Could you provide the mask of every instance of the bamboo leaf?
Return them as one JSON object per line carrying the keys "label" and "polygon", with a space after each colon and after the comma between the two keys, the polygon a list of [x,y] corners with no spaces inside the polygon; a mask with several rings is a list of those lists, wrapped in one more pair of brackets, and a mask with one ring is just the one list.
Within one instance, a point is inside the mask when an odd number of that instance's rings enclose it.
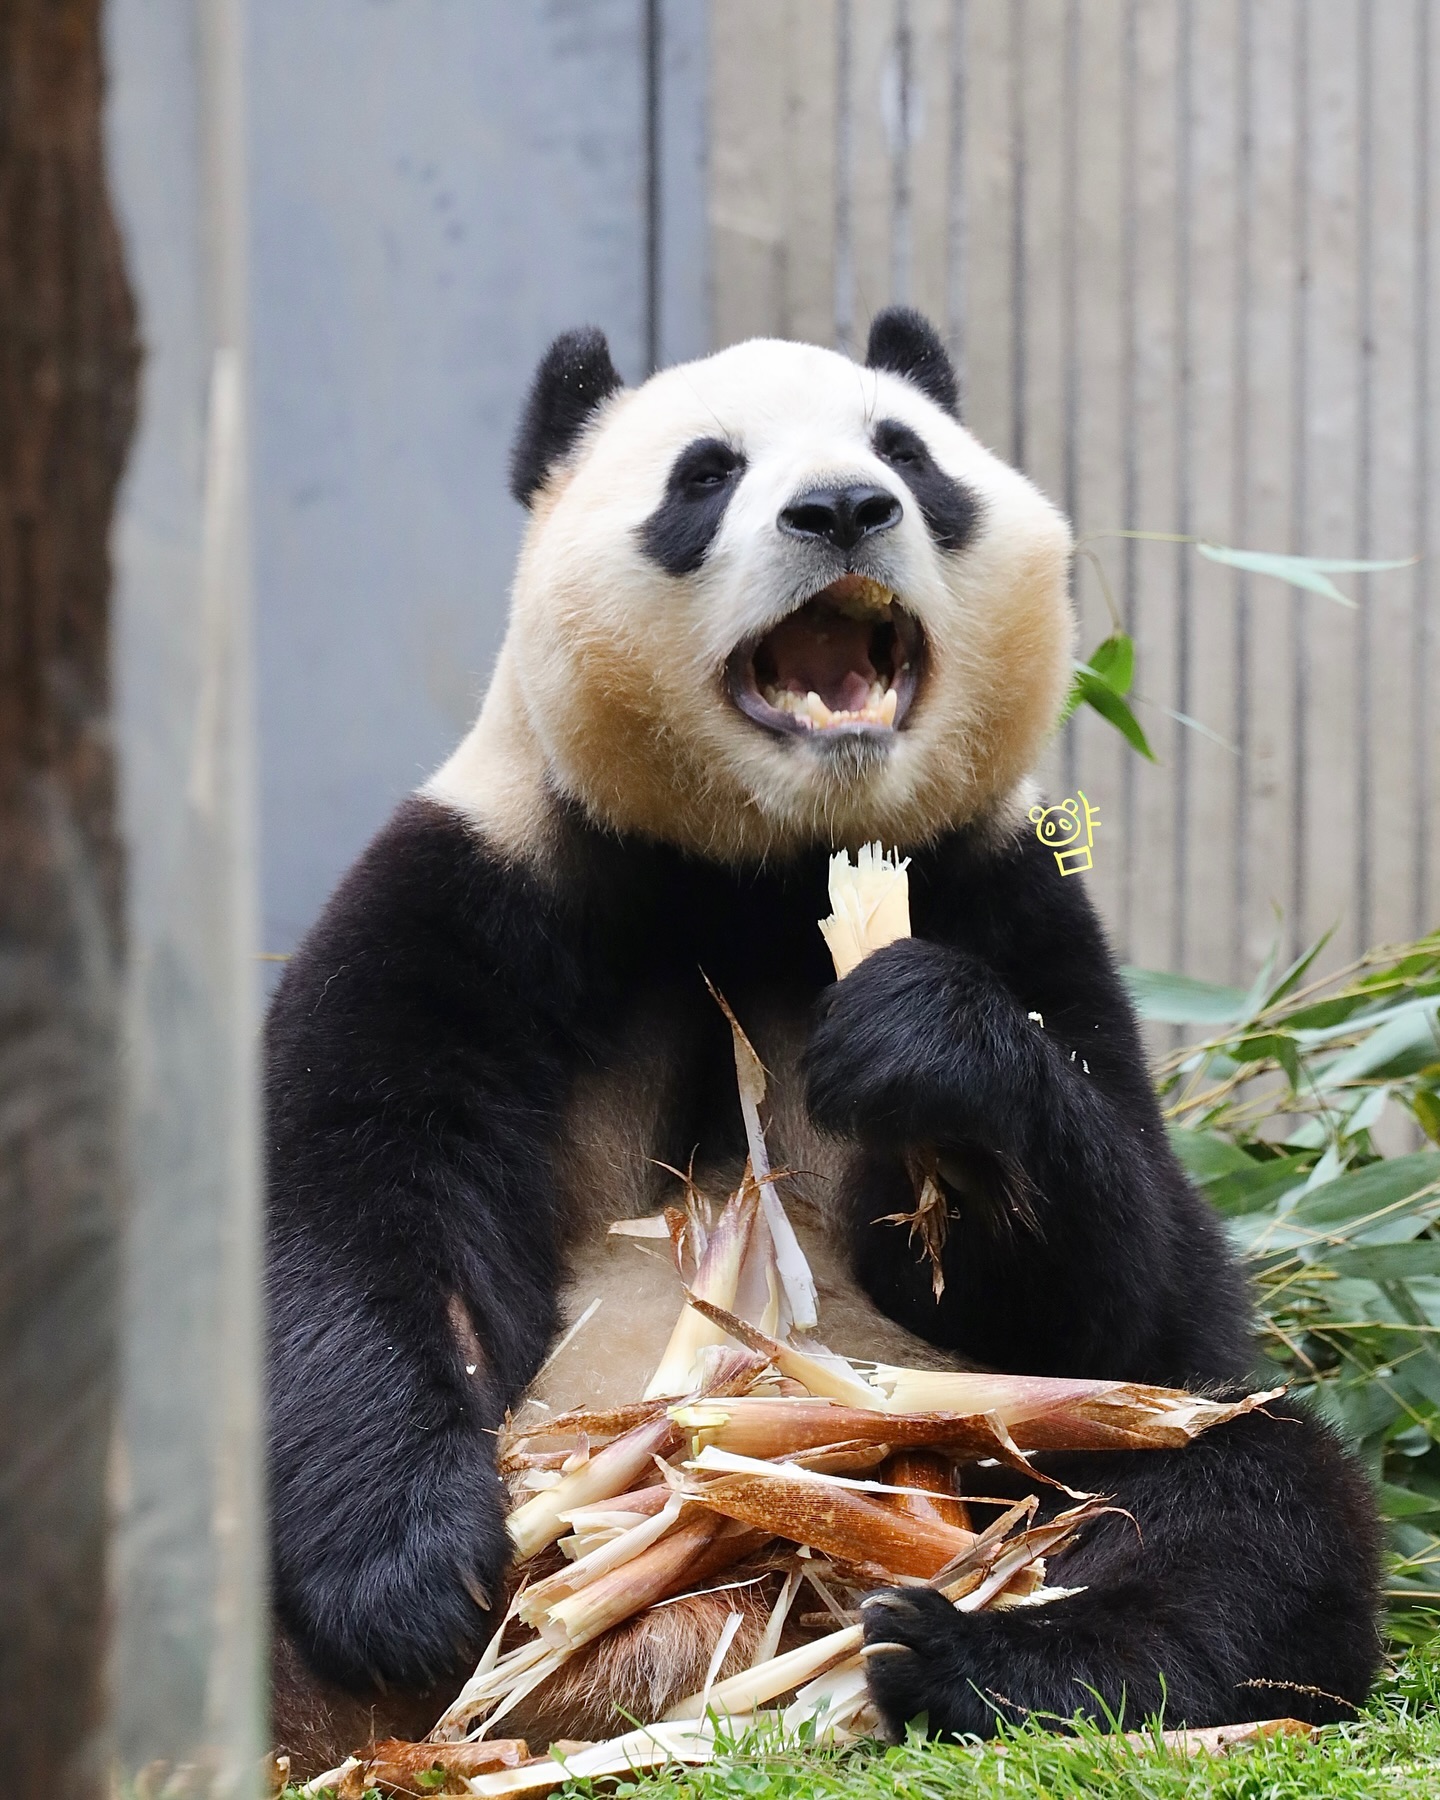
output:
{"label": "bamboo leaf", "polygon": [[1123,696],[1129,694],[1133,681],[1135,653],[1133,640],[1127,634],[1117,633],[1103,640],[1090,655],[1086,667],[1117,695]]}
{"label": "bamboo leaf", "polygon": [[1205,1186],[1223,1175],[1242,1173],[1262,1165],[1220,1133],[1172,1125],[1168,1133],[1171,1146],[1191,1180]]}
{"label": "bamboo leaf", "polygon": [[[1266,991],[1256,1011],[1265,1010],[1275,1005],[1286,995],[1296,988],[1329,942],[1335,929],[1333,925],[1292,963],[1277,983]],[[1293,1018],[1287,1022],[1293,1030],[1295,1023]]]}
{"label": "bamboo leaf", "polygon": [[1207,1197],[1219,1212],[1228,1216],[1243,1216],[1275,1205],[1303,1183],[1306,1158],[1302,1156],[1287,1156],[1264,1162],[1250,1162],[1247,1169],[1224,1174],[1206,1184]]}
{"label": "bamboo leaf", "polygon": [[1391,1483],[1383,1482],[1379,1491],[1383,1514],[1388,1519],[1397,1520],[1440,1513],[1440,1501],[1433,1496]]}
{"label": "bamboo leaf", "polygon": [[1293,1091],[1300,1086],[1299,1046],[1291,1033],[1280,1031],[1273,1031],[1242,1038],[1236,1043],[1227,1047],[1229,1056],[1236,1062],[1241,1064],[1274,1061],[1285,1071]]}
{"label": "bamboo leaf", "polygon": [[1413,566],[1414,558],[1387,561],[1323,558],[1245,550],[1199,542],[1195,548],[1208,560],[1244,571],[1273,577],[1295,587],[1314,592],[1352,610],[1357,603],[1341,592],[1328,577],[1337,573],[1377,573]]}
{"label": "bamboo leaf", "polygon": [[1150,1022],[1210,1026],[1236,1023],[1245,1018],[1249,997],[1243,990],[1211,983],[1187,976],[1126,966],[1121,972],[1133,1004],[1142,1019]]}
{"label": "bamboo leaf", "polygon": [[1408,1200],[1424,1197],[1440,1178],[1440,1151],[1423,1151],[1406,1156],[1379,1161],[1347,1173],[1307,1193],[1294,1209],[1294,1218],[1305,1223],[1338,1225],[1367,1219],[1382,1209],[1396,1208]]}
{"label": "bamboo leaf", "polygon": [[1434,1061],[1440,1045],[1439,1001],[1428,999],[1408,1003],[1356,1045],[1313,1073],[1321,1092],[1364,1078],[1393,1077],[1416,1073]]}
{"label": "bamboo leaf", "polygon": [[1440,1143],[1440,1096],[1432,1089],[1421,1089],[1410,1098],[1411,1109],[1427,1136],[1436,1143]]}
{"label": "bamboo leaf", "polygon": [[1440,1276],[1440,1240],[1433,1238],[1417,1238],[1412,1241],[1331,1251],[1326,1258],[1325,1266],[1338,1277],[1378,1282]]}
{"label": "bamboo leaf", "polygon": [[1127,702],[1106,680],[1085,665],[1077,666],[1073,691],[1078,688],[1078,703],[1087,704],[1118,731],[1137,752],[1152,762],[1157,761],[1143,730]]}

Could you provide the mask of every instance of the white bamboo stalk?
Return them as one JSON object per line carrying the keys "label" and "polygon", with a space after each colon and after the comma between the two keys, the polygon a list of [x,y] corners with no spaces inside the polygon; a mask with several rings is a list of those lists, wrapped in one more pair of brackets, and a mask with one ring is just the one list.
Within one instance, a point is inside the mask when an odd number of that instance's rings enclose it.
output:
{"label": "white bamboo stalk", "polygon": [[856,1625],[836,1632],[750,1668],[716,1684],[707,1697],[700,1691],[675,1704],[666,1715],[667,1722],[703,1717],[707,1706],[719,1716],[746,1714],[819,1675],[839,1661],[858,1652],[863,1641],[863,1627]]}

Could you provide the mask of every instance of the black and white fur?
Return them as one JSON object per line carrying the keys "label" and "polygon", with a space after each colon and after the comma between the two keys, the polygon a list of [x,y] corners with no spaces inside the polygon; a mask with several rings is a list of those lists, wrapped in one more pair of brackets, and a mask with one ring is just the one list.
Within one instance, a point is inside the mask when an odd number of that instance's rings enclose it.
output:
{"label": "black and white fur", "polygon": [[[592,1284],[612,1306],[570,1352],[578,1396],[637,1393],[673,1319],[674,1281],[603,1234],[607,1220],[670,1198],[660,1163],[687,1164],[719,1195],[745,1154],[727,1033],[699,971],[724,992],[773,1071],[772,1158],[797,1170],[796,1213],[822,1285],[822,1328],[837,1348],[1068,1376],[1118,1377],[1233,1392],[1251,1364],[1247,1294],[1215,1222],[1170,1153],[1131,1013],[1089,901],[1022,824],[1028,772],[1056,713],[1069,658],[1066,528],[1045,500],[962,430],[944,348],[913,313],[877,319],[867,369],[808,346],[752,343],[623,391],[598,333],[563,338],[542,363],[513,460],[515,491],[533,509],[505,649],[476,731],[364,853],[287,969],[269,1021],[270,1401],[275,1593],[280,1622],[315,1672],[357,1691],[419,1688],[465,1674],[492,1626],[507,1555],[492,1437]],[[1195,1725],[1285,1713],[1328,1720],[1363,1700],[1376,1666],[1376,1518],[1365,1479],[1324,1426],[1283,1402],[1173,1453],[1050,1457],[1049,1471],[1120,1506],[1051,1566],[1050,1581],[1084,1591],[1042,1609],[964,1616],[930,1593],[898,1589],[867,1609],[871,1691],[891,1729],[922,1713],[933,1731],[990,1731],[997,1717],[1152,1712]],[[913,705],[897,729],[787,735],[755,724],[725,688],[732,654],[848,569],[884,582],[913,611],[926,640]],[[830,849],[875,837],[910,854],[913,933],[836,984],[817,928]],[[911,1205],[905,1151],[941,1145],[954,1213],[939,1304],[901,1229],[878,1221]],[[871,506],[873,532],[791,530],[795,508],[847,484]]]}

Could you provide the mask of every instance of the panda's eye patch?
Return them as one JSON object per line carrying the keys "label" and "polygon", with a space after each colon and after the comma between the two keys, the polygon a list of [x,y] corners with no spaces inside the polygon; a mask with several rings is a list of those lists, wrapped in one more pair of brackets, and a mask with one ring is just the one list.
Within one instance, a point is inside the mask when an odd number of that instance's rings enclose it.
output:
{"label": "panda's eye patch", "polygon": [[705,439],[693,443],[683,451],[672,469],[668,485],[670,493],[708,494],[732,480],[746,466],[743,456],[729,444],[717,439]]}
{"label": "panda's eye patch", "polygon": [[930,466],[931,459],[927,447],[917,433],[896,421],[882,421],[875,429],[873,441],[876,453],[886,462],[900,470]]}
{"label": "panda's eye patch", "polygon": [[936,464],[923,438],[912,428],[894,419],[878,421],[873,430],[872,444],[876,454],[900,477],[912,494],[925,523],[938,547],[948,551],[959,551],[972,540],[981,520],[982,502],[973,491],[947,474]]}
{"label": "panda's eye patch", "polygon": [[672,466],[660,504],[638,531],[643,551],[667,573],[678,576],[697,571],[722,523],[728,505],[746,466],[744,455],[732,445],[718,438],[695,439],[681,451]]}

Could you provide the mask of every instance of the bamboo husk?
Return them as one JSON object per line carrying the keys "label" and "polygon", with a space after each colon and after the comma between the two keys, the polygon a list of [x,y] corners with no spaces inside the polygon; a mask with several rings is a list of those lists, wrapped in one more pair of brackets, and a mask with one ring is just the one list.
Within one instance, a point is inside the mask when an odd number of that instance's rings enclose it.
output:
{"label": "bamboo husk", "polygon": [[[697,1717],[647,1726],[602,1743],[582,1747],[561,1758],[551,1757],[471,1779],[468,1791],[487,1800],[511,1800],[550,1793],[571,1780],[639,1774],[671,1764],[699,1766],[716,1758],[718,1733],[708,1719]],[[1132,1752],[1190,1756],[1219,1755],[1278,1736],[1314,1737],[1316,1727],[1290,1717],[1201,1729],[1127,1732],[1122,1739]],[[782,1729],[791,1732],[815,1713],[812,1696],[829,1678],[834,1684],[829,1691],[843,1702],[845,1685],[858,1690],[857,1675],[864,1667],[846,1662],[802,1688],[794,1705],[783,1714]],[[992,1748],[992,1754],[1003,1757],[1008,1749],[1003,1743]],[[833,1734],[822,1727],[815,1732],[816,1739]],[[830,1708],[832,1719],[841,1708]]]}
{"label": "bamboo husk", "polygon": [[[680,1445],[681,1433],[657,1402],[646,1402],[654,1408],[647,1419],[616,1438],[554,1486],[533,1496],[512,1511],[507,1524],[517,1561],[525,1561],[563,1535],[568,1514],[578,1508],[605,1501],[637,1484],[638,1478],[653,1471],[656,1459],[671,1455]],[[760,1366],[755,1357],[730,1351],[715,1360],[700,1395],[724,1395],[733,1388],[749,1384]],[[597,1416],[577,1413],[563,1416],[575,1421]],[[552,1434],[561,1420],[551,1421],[545,1430]]]}
{"label": "bamboo husk", "polygon": [[634,1485],[636,1477],[653,1466],[654,1457],[671,1454],[680,1436],[673,1422],[662,1414],[617,1438],[558,1484],[527,1499],[509,1515],[508,1528],[517,1560],[524,1561],[564,1534],[563,1515],[577,1507],[604,1500]]}
{"label": "bamboo husk", "polygon": [[[509,1421],[503,1435],[502,1462],[519,1458],[522,1446],[557,1438],[569,1444],[583,1435],[593,1443],[612,1440],[665,1414],[676,1401],[676,1396],[658,1396],[604,1409],[579,1408],[523,1423]],[[718,1343],[702,1355],[695,1396],[746,1392],[770,1367],[770,1358],[730,1343]]]}
{"label": "bamboo husk", "polygon": [[776,1475],[730,1474],[707,1480],[692,1492],[698,1504],[768,1533],[858,1563],[867,1563],[888,1574],[930,1577],[974,1543],[974,1535],[933,1519],[921,1519],[901,1513],[877,1497],[823,1480]]}
{"label": "bamboo husk", "polygon": [[931,1452],[906,1449],[893,1454],[883,1466],[880,1478],[894,1488],[909,1490],[890,1497],[889,1505],[916,1518],[935,1519],[942,1523],[968,1531],[972,1529],[968,1509],[956,1495],[948,1460]]}
{"label": "bamboo husk", "polygon": [[360,1770],[363,1788],[380,1788],[419,1795],[454,1795],[471,1793],[470,1780],[473,1776],[514,1769],[534,1760],[524,1739],[500,1739],[471,1743],[436,1744],[387,1739],[376,1744]]}
{"label": "bamboo husk", "polygon": [[720,1401],[699,1401],[671,1409],[671,1418],[689,1434],[696,1451],[711,1446],[744,1455],[770,1457],[842,1442],[869,1442],[897,1449],[943,1447],[956,1459],[976,1460],[1014,1456],[1016,1447],[994,1417],[939,1412],[903,1415],[850,1408],[827,1400],[737,1396]]}
{"label": "bamboo husk", "polygon": [[1123,1742],[1137,1750],[1157,1750],[1188,1756],[1228,1754],[1232,1749],[1249,1746],[1274,1737],[1314,1738],[1317,1731],[1316,1725],[1288,1717],[1195,1729],[1180,1728],[1156,1732],[1140,1730],[1123,1733]]}
{"label": "bamboo husk", "polygon": [[861,1440],[850,1440],[786,1453],[782,1459],[786,1464],[819,1472],[846,1475],[860,1474],[880,1467],[890,1456],[892,1447],[888,1442],[868,1443]]}
{"label": "bamboo husk", "polygon": [[1203,1431],[1256,1409],[1284,1392],[1279,1388],[1252,1394],[1233,1402],[1220,1402],[1179,1390],[1118,1381],[1090,1381],[919,1370],[877,1364],[871,1379],[885,1392],[887,1409],[904,1414],[985,1412],[1002,1420],[1018,1448],[1028,1452],[1082,1449],[1157,1449],[1182,1447]]}
{"label": "bamboo husk", "polygon": [[[895,1447],[944,1446],[958,1458],[1002,1457],[1005,1453],[1090,1449],[1179,1449],[1202,1432],[1258,1408],[1284,1391],[1275,1388],[1223,1403],[1183,1391],[1128,1382],[978,1374],[876,1365],[868,1390],[873,1404],[848,1411],[838,1405],[822,1413],[819,1394],[810,1401],[781,1397],[734,1396],[726,1401],[724,1423],[702,1424],[704,1410],[671,1408],[673,1418],[683,1413],[688,1430],[707,1432],[706,1441],[737,1450],[792,1429],[778,1409],[794,1408],[795,1449],[843,1439],[889,1441]],[[728,1317],[726,1327],[759,1348],[760,1334]],[[786,1373],[804,1369],[805,1358],[790,1356]],[[744,1453],[785,1454],[772,1447]],[[709,1309],[718,1320],[725,1317],[717,1307]]]}
{"label": "bamboo husk", "polygon": [[724,1522],[712,1512],[700,1512],[639,1552],[631,1561],[609,1569],[575,1591],[564,1594],[544,1609],[529,1609],[521,1615],[552,1644],[574,1649],[688,1582],[693,1561],[719,1536]]}
{"label": "bamboo husk", "polygon": [[561,1600],[567,1599],[622,1565],[634,1565],[641,1553],[668,1533],[677,1523],[686,1496],[666,1490],[668,1497],[662,1507],[543,1580],[528,1588],[516,1609],[518,1618],[543,1634],[549,1609]]}
{"label": "bamboo husk", "polygon": [[[858,1651],[863,1641],[863,1627],[856,1624],[790,1651],[715,1684],[708,1697],[708,1707],[719,1717],[744,1715],[808,1681]],[[699,1718],[706,1711],[707,1697],[699,1692],[671,1708],[666,1717],[668,1722]]]}
{"label": "bamboo husk", "polygon": [[753,1174],[759,1188],[775,1275],[783,1305],[766,1327],[784,1337],[792,1327],[802,1331],[813,1330],[818,1322],[818,1295],[809,1265],[774,1186],[759,1110],[765,1098],[767,1081],[765,1068],[726,1000],[707,978],[707,986],[731,1025],[739,1097]]}
{"label": "bamboo husk", "polygon": [[599,1744],[591,1745],[562,1759],[550,1758],[509,1771],[476,1777],[470,1784],[470,1793],[495,1800],[510,1800],[511,1796],[546,1794],[570,1781],[636,1774],[673,1763],[698,1765],[712,1760],[716,1753],[714,1727],[702,1719],[694,1724],[658,1724],[646,1726]]}
{"label": "bamboo husk", "polygon": [[[750,1243],[760,1205],[759,1189],[748,1173],[711,1232],[692,1289],[699,1298],[729,1310],[734,1306],[745,1255]],[[725,1331],[701,1311],[685,1306],[680,1312],[666,1349],[646,1391],[645,1398],[681,1395],[693,1389],[695,1364],[701,1350],[709,1345],[724,1343]]]}
{"label": "bamboo husk", "polygon": [[821,1355],[785,1344],[765,1334],[730,1311],[688,1290],[686,1302],[751,1351],[767,1357],[783,1375],[801,1384],[813,1396],[830,1398],[863,1410],[883,1410],[884,1396],[862,1378],[846,1360],[829,1353]]}
{"label": "bamboo husk", "polygon": [[624,1563],[608,1568],[594,1579],[557,1598],[542,1611],[528,1607],[522,1615],[551,1644],[573,1650],[653,1604],[698,1584],[743,1558],[769,1539],[770,1532],[743,1530],[716,1511],[696,1508],[694,1513]]}
{"label": "bamboo husk", "polygon": [[663,1480],[602,1501],[572,1508],[562,1516],[577,1531],[609,1528],[620,1520],[619,1529],[626,1529],[638,1519],[650,1517],[666,1504],[671,1491]]}
{"label": "bamboo husk", "polygon": [[[833,914],[819,923],[839,980],[844,980],[867,955],[911,934],[908,887],[908,860],[886,855],[880,842],[860,847],[853,866],[844,851],[831,858],[828,884]],[[912,1212],[883,1215],[880,1222],[906,1226],[930,1267],[933,1298],[938,1305],[945,1288],[943,1253],[949,1229],[949,1207],[939,1176],[937,1155],[931,1149],[915,1151],[907,1161],[916,1200]]]}

